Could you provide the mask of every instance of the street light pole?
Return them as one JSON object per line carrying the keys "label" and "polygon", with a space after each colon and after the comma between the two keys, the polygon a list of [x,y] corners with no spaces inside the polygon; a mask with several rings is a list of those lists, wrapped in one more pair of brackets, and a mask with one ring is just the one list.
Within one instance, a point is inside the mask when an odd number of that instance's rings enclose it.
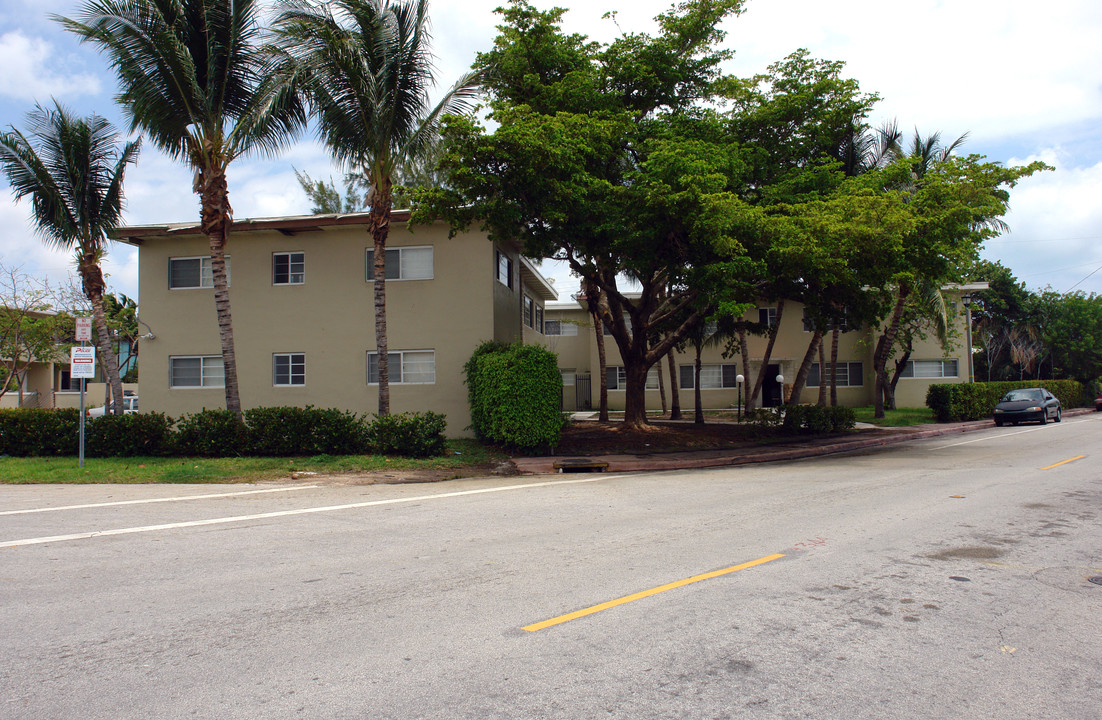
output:
{"label": "street light pole", "polygon": [[745,379],[741,373],[736,376],[736,380],[738,391],[738,410],[737,412],[738,422],[741,423],[742,393],[742,386]]}
{"label": "street light pole", "polygon": [[971,319],[971,314],[970,307],[975,298],[971,294],[962,296],[961,300],[966,310],[966,327],[967,349],[968,383],[974,383],[974,373]]}

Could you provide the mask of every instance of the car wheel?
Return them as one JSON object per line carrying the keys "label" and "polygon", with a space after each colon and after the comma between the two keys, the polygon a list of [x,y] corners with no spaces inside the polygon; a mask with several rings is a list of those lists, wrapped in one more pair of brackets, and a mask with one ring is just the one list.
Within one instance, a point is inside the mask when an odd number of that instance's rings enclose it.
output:
{"label": "car wheel", "polygon": [[1040,418],[1040,424],[1043,425],[1047,424],[1048,420],[1048,411],[1043,409]]}
{"label": "car wheel", "polygon": [[996,427],[1002,427],[1004,423],[1000,420],[995,420],[994,423]]}
{"label": "car wheel", "polygon": [[1054,421],[1058,423],[1062,421],[1062,410],[1061,408],[1057,408],[1056,416],[1055,417]]}

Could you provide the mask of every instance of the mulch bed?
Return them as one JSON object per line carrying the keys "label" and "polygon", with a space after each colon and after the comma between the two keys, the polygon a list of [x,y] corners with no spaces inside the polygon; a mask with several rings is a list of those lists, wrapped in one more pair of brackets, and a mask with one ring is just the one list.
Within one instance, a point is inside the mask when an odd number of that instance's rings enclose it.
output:
{"label": "mulch bed", "polygon": [[555,449],[555,455],[579,455],[636,454],[721,449],[757,442],[773,435],[772,431],[757,427],[727,423],[707,423],[702,425],[686,422],[653,421],[643,429],[629,429],[620,422],[602,422],[585,420],[571,423],[564,428],[559,446]]}

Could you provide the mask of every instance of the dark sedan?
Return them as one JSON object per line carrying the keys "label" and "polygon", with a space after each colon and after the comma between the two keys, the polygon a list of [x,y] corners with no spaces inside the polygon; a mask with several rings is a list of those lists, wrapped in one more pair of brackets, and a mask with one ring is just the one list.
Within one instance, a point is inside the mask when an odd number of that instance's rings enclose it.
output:
{"label": "dark sedan", "polygon": [[1007,423],[1012,423],[1016,425],[1020,422],[1036,421],[1044,424],[1050,419],[1060,423],[1062,416],[1061,402],[1050,392],[1042,388],[1015,389],[1007,393],[997,405],[994,411],[994,421],[996,426],[1001,426]]}

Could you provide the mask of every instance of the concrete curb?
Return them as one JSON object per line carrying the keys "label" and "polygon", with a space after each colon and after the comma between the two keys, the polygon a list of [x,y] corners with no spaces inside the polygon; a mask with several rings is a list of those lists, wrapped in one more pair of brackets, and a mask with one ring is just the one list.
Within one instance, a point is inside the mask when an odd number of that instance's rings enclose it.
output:
{"label": "concrete curb", "polygon": [[[729,454],[722,451],[705,451],[667,454],[659,456],[611,455],[587,456],[587,460],[608,462],[607,472],[638,472],[711,468],[795,460],[876,448],[908,441],[996,428],[990,419],[930,427],[898,428],[893,434],[835,442],[824,441],[821,445],[776,450],[765,447],[731,449]],[[521,474],[549,474],[559,472],[552,466],[566,457],[552,456],[548,457],[516,457],[511,459]],[[1064,413],[1065,418],[1091,413],[1092,409],[1074,409]]]}

